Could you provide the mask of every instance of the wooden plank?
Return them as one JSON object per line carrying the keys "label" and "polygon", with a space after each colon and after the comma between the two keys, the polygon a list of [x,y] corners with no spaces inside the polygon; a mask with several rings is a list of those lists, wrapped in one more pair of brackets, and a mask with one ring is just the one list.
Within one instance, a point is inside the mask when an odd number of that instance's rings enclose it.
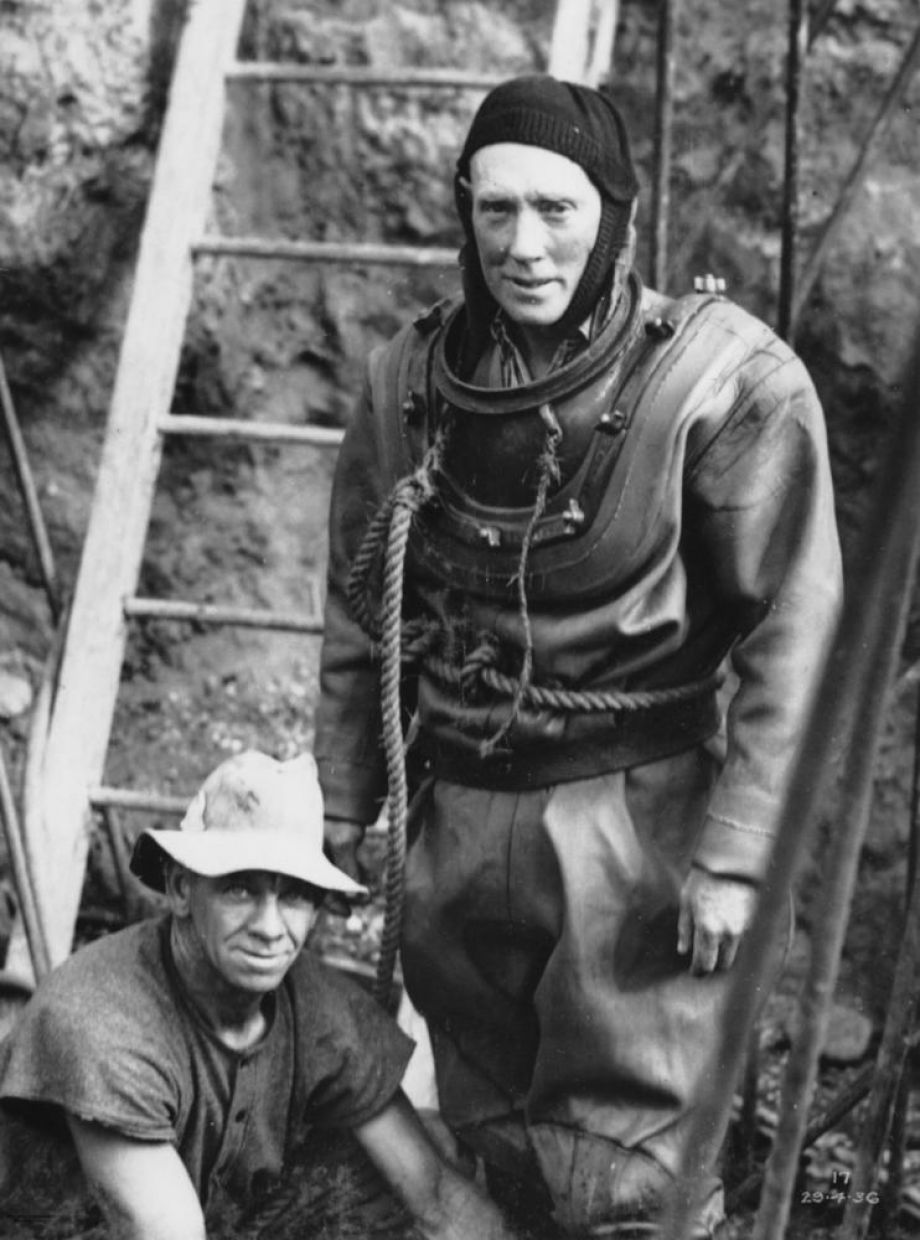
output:
{"label": "wooden plank", "polygon": [[0,357],[0,407],[3,425],[9,444],[14,470],[23,500],[28,523],[37,555],[42,580],[53,621],[57,623],[60,619],[62,608],[53,554],[26,448],[3,363]]}
{"label": "wooden plank", "polygon": [[458,248],[402,246],[373,243],[343,242],[318,242],[249,236],[224,236],[208,234],[196,241],[193,248],[196,255],[230,256],[321,263],[336,263],[362,265],[386,265],[420,267],[456,267],[458,263]]}
{"label": "wooden plank", "polygon": [[158,427],[162,434],[199,437],[209,437],[272,443],[296,444],[318,448],[337,448],[342,442],[344,431],[338,428],[249,421],[231,418],[207,417],[183,414],[172,414],[160,420]]}
{"label": "wooden plank", "polygon": [[596,87],[609,73],[613,52],[619,8],[618,0],[557,0],[549,60],[549,72],[557,78]]}
{"label": "wooden plank", "polygon": [[338,65],[322,66],[285,62],[235,61],[227,71],[228,82],[297,83],[307,85],[346,85],[364,87],[379,87],[393,90],[412,89],[433,89],[487,91],[504,80],[504,76],[445,68],[394,68]]}
{"label": "wooden plank", "polygon": [[[157,427],[172,397],[192,290],[191,242],[204,231],[223,123],[224,68],[235,56],[246,0],[196,0],[190,7],[178,54],[138,258],[133,294],[124,334],[94,498],[75,590],[56,699],[45,744],[40,805],[28,842],[43,904],[53,914],[47,929],[52,964],[69,955],[82,886],[90,828],[89,788],[99,783],[107,749],[126,636],[122,599],[134,591],[141,561],[162,443]],[[17,927],[7,961],[21,958],[22,936]]]}

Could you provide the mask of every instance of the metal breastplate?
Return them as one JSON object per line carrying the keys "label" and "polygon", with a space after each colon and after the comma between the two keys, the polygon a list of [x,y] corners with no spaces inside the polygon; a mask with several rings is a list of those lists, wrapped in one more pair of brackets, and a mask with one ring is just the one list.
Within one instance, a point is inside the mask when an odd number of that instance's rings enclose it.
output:
{"label": "metal breastplate", "polygon": [[428,402],[438,422],[452,422],[451,440],[438,485],[438,502],[419,516],[409,543],[412,563],[426,575],[485,596],[504,597],[519,565],[522,542],[532,517],[537,458],[545,443],[546,427],[538,409],[548,404],[562,429],[562,478],[532,534],[530,587],[540,594],[540,581],[593,524],[629,427],[629,410],[618,403],[629,376],[656,343],[646,332],[640,306],[641,286],[634,276],[626,289],[630,302],[627,315],[605,329],[573,362],[535,382],[513,388],[481,389],[458,381],[447,360],[459,325],[457,314],[445,324],[434,346]]}
{"label": "metal breastplate", "polygon": [[[532,533],[526,584],[528,599],[573,601],[602,596],[641,570],[646,556],[645,535],[673,482],[664,476],[661,466],[672,459],[675,437],[683,435],[681,406],[702,359],[693,344],[706,320],[706,309],[716,298],[692,296],[673,303],[658,298],[655,312],[640,307],[641,283],[631,276],[628,337],[614,342],[601,335],[570,364],[533,384],[509,389],[476,389],[457,380],[447,362],[459,331],[459,306],[446,313],[442,304],[416,323],[416,334],[393,373],[398,398],[387,400],[397,478],[416,467],[435,430],[447,419],[473,415],[494,419],[530,414],[537,423],[539,403],[549,403],[560,422],[590,430],[581,460],[550,498]],[[436,500],[416,516],[407,549],[413,577],[433,584],[506,604],[514,593],[523,542],[534,512],[532,503],[500,505],[478,501],[465,479],[445,469],[439,473]]]}

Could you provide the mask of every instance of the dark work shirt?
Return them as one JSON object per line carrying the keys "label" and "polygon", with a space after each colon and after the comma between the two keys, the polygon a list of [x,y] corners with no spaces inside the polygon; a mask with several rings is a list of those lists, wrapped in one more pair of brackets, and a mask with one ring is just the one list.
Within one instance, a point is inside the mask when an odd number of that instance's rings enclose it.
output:
{"label": "dark work shirt", "polygon": [[132,1138],[175,1144],[202,1203],[220,1186],[239,1200],[279,1179],[290,1147],[312,1126],[354,1127],[377,1115],[396,1094],[413,1047],[410,1040],[365,992],[306,952],[301,954],[275,995],[266,1036],[242,1053],[223,1046],[187,999],[172,963],[169,947],[169,917],[140,923],[81,949],[43,982],[0,1051],[0,1100],[49,1105]]}

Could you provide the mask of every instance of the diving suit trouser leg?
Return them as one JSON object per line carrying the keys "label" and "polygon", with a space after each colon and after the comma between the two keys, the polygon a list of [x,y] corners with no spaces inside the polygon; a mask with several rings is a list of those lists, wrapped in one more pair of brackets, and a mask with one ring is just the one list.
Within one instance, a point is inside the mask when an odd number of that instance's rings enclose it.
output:
{"label": "diving suit trouser leg", "polygon": [[517,1116],[556,1203],[557,1217],[572,1231],[598,1226],[618,1217],[647,1216],[659,1204],[681,1162],[694,1092],[705,1087],[706,1051],[713,1042],[724,1006],[728,974],[694,978],[677,950],[678,897],[715,772],[715,763],[703,749],[639,768],[533,792],[493,792],[436,783],[423,827],[409,852],[403,961],[409,993],[432,1027],[441,1106],[447,1123],[466,1130]]}

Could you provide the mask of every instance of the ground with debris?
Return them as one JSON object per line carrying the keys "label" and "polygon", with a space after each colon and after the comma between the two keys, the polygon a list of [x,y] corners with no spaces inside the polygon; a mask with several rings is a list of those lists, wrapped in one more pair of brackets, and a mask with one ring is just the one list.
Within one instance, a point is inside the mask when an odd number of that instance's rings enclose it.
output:
{"label": "ground with debris", "polygon": [[[88,513],[173,43],[184,0],[112,0],[105,7],[79,0],[13,0],[0,6],[0,320],[3,359],[23,427],[65,592],[73,581]],[[229,232],[447,245],[457,242],[447,170],[473,103],[469,97],[235,86],[214,205],[215,225]],[[682,291],[706,270],[726,276],[731,296],[772,322],[775,316],[782,195],[784,18],[768,0],[746,5],[743,24],[729,0],[684,0],[678,31],[669,290]],[[369,346],[391,334],[409,313],[454,288],[454,277],[210,260],[201,265],[175,409],[337,426],[345,421]],[[920,255],[920,134],[916,85],[898,110],[811,297],[798,342],[827,408],[842,535],[851,572],[872,482],[901,400],[900,387],[914,332]],[[131,635],[106,775],[108,784],[185,794],[220,758],[249,745],[291,755],[311,742],[316,641],[147,622]],[[168,445],[140,585],[143,594],[301,611],[322,579],[331,456],[292,447]],[[552,6],[532,0],[385,3],[381,0],[252,0],[245,55],[322,63],[453,65],[511,74],[543,65]],[[838,990],[839,1025],[870,1032],[852,1064],[824,1065],[822,1095],[829,1098],[868,1062],[878,1038],[900,934],[920,641],[920,616],[915,605],[883,739],[874,806]],[[803,117],[801,210],[806,252],[826,220],[911,36],[917,13],[908,0],[840,1],[808,64]],[[15,775],[20,773],[30,705],[53,634],[7,452],[0,441],[0,490],[12,500],[0,508],[0,732]],[[656,5],[628,0],[621,4],[615,75],[643,175],[642,213],[649,218]],[[760,1104],[761,1144],[776,1110],[776,1084],[837,815],[828,805],[800,891],[801,934],[780,995],[767,1011]],[[78,934],[89,938],[144,910],[135,889],[122,890],[108,836],[99,832]],[[847,1165],[859,1117],[838,1126],[813,1161],[794,1222],[801,1236],[833,1233],[838,1205],[816,1198]],[[323,947],[371,964],[379,932],[380,901],[349,923],[330,917],[323,930]],[[909,1171],[920,1202],[920,1121],[913,1117]],[[42,1235],[73,1235],[58,1217]],[[122,823],[129,835],[147,823],[134,815]]]}

